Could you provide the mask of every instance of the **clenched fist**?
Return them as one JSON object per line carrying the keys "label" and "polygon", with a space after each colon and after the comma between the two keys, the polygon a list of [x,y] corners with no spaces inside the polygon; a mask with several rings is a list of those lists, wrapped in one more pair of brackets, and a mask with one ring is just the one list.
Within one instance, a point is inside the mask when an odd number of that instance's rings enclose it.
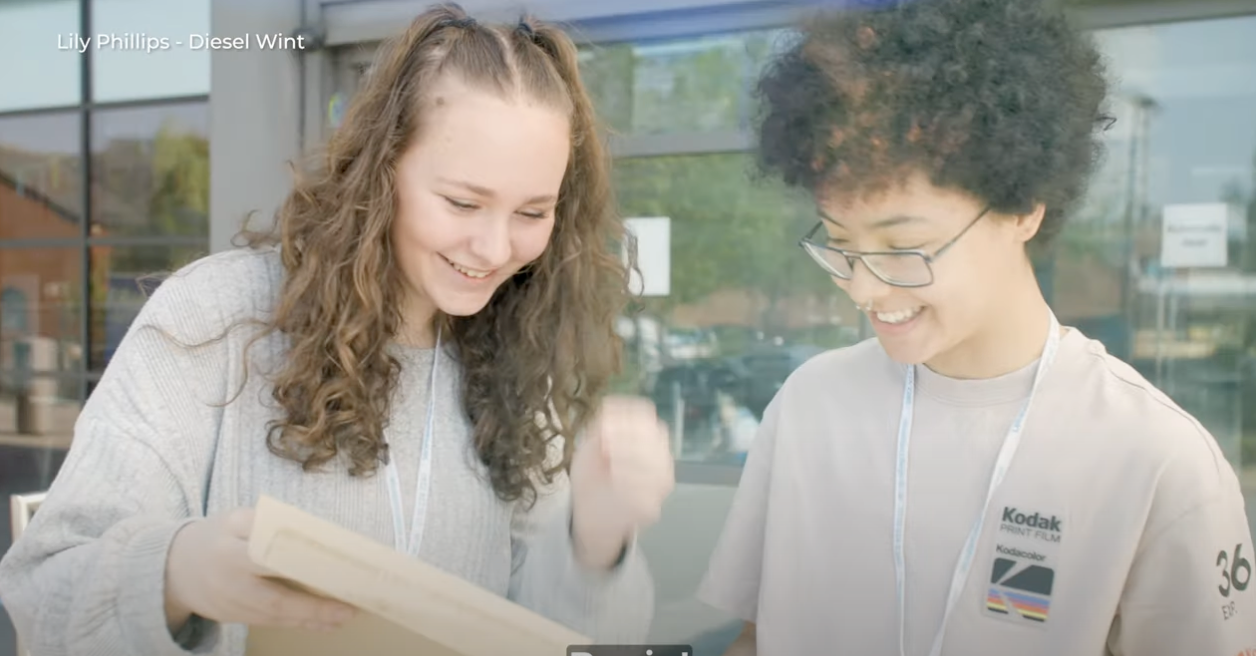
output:
{"label": "clenched fist", "polygon": [[576,449],[570,472],[573,515],[573,536],[576,555],[584,565],[606,569],[613,565],[627,542],[637,530],[657,521],[664,501],[675,487],[674,468],[668,431],[650,401],[634,397],[611,397],[605,400]]}

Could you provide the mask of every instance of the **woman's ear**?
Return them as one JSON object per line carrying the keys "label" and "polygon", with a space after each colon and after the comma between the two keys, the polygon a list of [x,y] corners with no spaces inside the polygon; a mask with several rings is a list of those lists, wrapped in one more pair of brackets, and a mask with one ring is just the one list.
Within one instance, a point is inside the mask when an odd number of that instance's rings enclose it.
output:
{"label": "woman's ear", "polygon": [[1045,205],[1041,203],[1037,203],[1031,212],[1026,214],[1015,215],[1015,233],[1019,241],[1026,244],[1036,236],[1040,228],[1045,215]]}

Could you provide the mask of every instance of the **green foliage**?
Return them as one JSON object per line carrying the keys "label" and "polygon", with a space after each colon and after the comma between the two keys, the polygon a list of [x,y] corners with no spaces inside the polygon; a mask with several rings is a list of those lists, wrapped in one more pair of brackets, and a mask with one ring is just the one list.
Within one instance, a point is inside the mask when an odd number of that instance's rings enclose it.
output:
{"label": "green foliage", "polygon": [[[146,212],[146,216],[131,216],[120,230],[127,233],[139,230],[147,234],[207,237],[210,188],[209,142],[203,135],[181,130],[168,122],[160,128],[150,142],[134,144],[136,151],[129,162],[111,167],[116,189],[127,194],[126,205],[134,212]],[[116,248],[111,252],[109,269],[115,273],[143,275],[175,269],[205,253],[203,248],[180,246],[138,246]],[[117,144],[110,152],[117,160],[128,145]],[[111,224],[109,232],[117,232]]]}
{"label": "green foliage", "polygon": [[582,74],[602,118],[616,134],[646,135],[745,129],[754,110],[749,88],[780,37],[781,32],[769,31],[732,35],[718,35],[667,43],[636,44],[626,43],[592,46],[585,49],[581,57]]}
{"label": "green foliage", "polygon": [[152,141],[152,192],[149,202],[150,219],[162,234],[201,235],[206,233],[209,201],[209,143],[203,136],[189,133],[181,133],[169,125],[164,125]]}
{"label": "green foliage", "polygon": [[770,300],[808,293],[836,293],[830,281],[797,246],[797,241],[817,219],[812,201],[747,175],[748,155],[736,153],[707,155],[658,157],[622,160],[616,164],[616,190],[625,216],[664,216],[672,218],[672,295],[664,299],[650,299],[651,309],[663,310],[667,304],[697,303],[719,290],[736,289],[755,292]]}

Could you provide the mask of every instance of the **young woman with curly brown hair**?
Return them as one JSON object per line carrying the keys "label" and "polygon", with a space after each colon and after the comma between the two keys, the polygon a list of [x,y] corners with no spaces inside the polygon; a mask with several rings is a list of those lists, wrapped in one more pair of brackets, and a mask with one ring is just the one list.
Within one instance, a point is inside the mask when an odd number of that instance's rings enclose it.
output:
{"label": "young woman with curly brown hair", "polygon": [[759,86],[765,103],[758,151],[768,170],[814,195],[820,216],[802,248],[868,316],[877,338],[819,356],[797,369],[766,411],[700,597],[747,622],[729,655],[839,654],[889,656],[1081,656],[1234,656],[1256,647],[1256,590],[1251,587],[1253,548],[1237,477],[1207,430],[1132,369],[1075,329],[1060,327],[1037,282],[1027,249],[1047,246],[1079,199],[1098,155],[1107,85],[1101,59],[1088,37],[1071,26],[1053,0],[916,0],[847,11],[805,24],[800,39],[769,68]]}
{"label": "young woman with curly brown hair", "polygon": [[556,28],[527,20],[516,26],[481,25],[450,4],[427,11],[388,47],[328,148],[324,169],[299,183],[279,212],[275,235],[253,237],[250,247],[209,256],[169,276],[143,308],[80,415],[71,452],[33,523],[0,565],[0,593],[25,643],[38,654],[243,654],[247,626],[337,627],[352,610],[275,584],[250,564],[246,550],[254,502],[269,494],[402,550],[605,643],[642,641],[653,612],[653,584],[634,542],[635,530],[654,521],[674,481],[666,431],[646,401],[601,398],[619,361],[614,322],[627,298],[627,277],[613,244],[622,237],[610,200],[607,164],[572,42]]}

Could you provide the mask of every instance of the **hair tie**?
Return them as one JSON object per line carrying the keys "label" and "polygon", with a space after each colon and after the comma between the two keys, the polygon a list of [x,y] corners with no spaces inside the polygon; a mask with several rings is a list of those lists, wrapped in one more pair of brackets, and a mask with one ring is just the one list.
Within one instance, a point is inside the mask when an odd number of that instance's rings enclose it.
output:
{"label": "hair tie", "polygon": [[535,40],[536,36],[535,32],[530,24],[525,19],[521,19],[516,27],[516,30],[524,35],[528,40]]}

